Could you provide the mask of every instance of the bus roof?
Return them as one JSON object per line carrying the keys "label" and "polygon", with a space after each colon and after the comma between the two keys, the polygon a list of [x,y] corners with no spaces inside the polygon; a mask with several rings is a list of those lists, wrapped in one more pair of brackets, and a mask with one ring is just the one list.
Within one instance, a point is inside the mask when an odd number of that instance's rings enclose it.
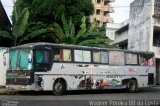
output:
{"label": "bus roof", "polygon": [[87,49],[92,50],[92,49],[96,50],[100,50],[115,51],[121,51],[131,53],[146,54],[153,54],[151,55],[155,54],[153,52],[145,51],[137,51],[133,50],[135,51],[130,50],[126,50],[115,48],[102,48],[96,47],[82,46],[77,45],[65,44],[52,43],[40,42],[36,42],[32,43],[29,43],[18,46],[17,46],[10,48],[10,50],[17,49],[26,49],[24,48],[29,49],[33,49],[37,47],[49,46],[47,47],[51,46],[49,47],[60,47],[67,48],[65,47],[70,48],[74,48],[83,49]]}

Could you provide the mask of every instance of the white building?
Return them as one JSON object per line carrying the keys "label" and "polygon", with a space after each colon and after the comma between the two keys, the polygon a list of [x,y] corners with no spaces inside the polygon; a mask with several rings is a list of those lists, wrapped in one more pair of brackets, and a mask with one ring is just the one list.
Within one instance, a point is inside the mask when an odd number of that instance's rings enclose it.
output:
{"label": "white building", "polygon": [[122,24],[118,23],[106,23],[106,37],[107,35],[110,39],[114,40],[115,38],[115,31],[117,31],[121,26],[122,28]]}
{"label": "white building", "polygon": [[129,21],[127,20],[120,25],[122,25],[119,29],[115,31],[115,37],[113,45],[114,44],[119,46],[119,48],[123,49],[127,49],[128,43],[128,35]]}
{"label": "white building", "polygon": [[[117,33],[115,39],[115,44],[119,44],[120,45],[123,40],[123,42],[128,39],[128,47],[126,47],[130,50],[147,51],[151,51],[155,53],[156,61],[156,73],[157,77],[156,78],[157,84],[160,84],[160,1],[158,0],[136,0],[130,4],[130,14],[128,28],[124,26],[123,29],[125,30],[120,30],[123,28],[121,28],[115,33]],[[117,32],[120,32],[119,35]]]}

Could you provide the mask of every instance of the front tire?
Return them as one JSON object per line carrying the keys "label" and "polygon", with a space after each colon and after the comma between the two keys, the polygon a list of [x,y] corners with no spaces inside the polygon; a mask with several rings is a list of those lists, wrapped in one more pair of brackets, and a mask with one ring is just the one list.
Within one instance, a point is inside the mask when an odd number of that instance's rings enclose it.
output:
{"label": "front tire", "polygon": [[62,95],[64,93],[65,89],[65,82],[61,80],[59,80],[55,82],[53,86],[53,91],[54,95],[59,96],[57,95]]}
{"label": "front tire", "polygon": [[130,93],[134,93],[138,91],[138,85],[136,80],[130,80],[128,84],[128,92]]}

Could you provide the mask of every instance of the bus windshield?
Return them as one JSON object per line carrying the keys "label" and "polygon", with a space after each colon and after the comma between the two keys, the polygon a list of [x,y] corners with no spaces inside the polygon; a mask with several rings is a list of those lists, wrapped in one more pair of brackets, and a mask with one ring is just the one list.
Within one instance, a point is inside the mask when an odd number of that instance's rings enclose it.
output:
{"label": "bus windshield", "polygon": [[16,49],[14,50],[10,50],[10,54],[9,52],[10,56],[10,69],[11,69],[15,70],[13,69],[20,70],[30,70],[32,67],[32,56],[30,52],[30,50],[24,49],[18,49],[20,50]]}

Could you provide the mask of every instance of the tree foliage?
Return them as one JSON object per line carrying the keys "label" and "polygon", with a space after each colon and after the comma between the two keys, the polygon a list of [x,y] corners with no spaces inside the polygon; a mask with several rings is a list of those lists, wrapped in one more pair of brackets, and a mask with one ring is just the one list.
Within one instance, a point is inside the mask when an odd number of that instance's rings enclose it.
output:
{"label": "tree foliage", "polygon": [[4,31],[6,30],[0,31],[0,37],[2,38],[6,38],[10,41],[11,45],[11,46],[15,46],[18,45],[27,40],[29,40],[41,35],[42,34],[49,33],[53,33],[51,32],[52,30],[47,28],[45,29],[39,29],[31,32],[30,34],[26,35],[24,33],[26,29],[27,21],[28,23],[29,13],[28,8],[24,8],[21,13],[18,9],[17,11],[17,8],[15,4],[14,8],[12,20],[13,25],[12,26],[12,30],[10,31]]}
{"label": "tree foliage", "polygon": [[89,28],[87,28],[86,23],[86,19],[84,16],[81,20],[81,26],[80,24],[81,29],[76,33],[75,29],[75,25],[73,24],[72,20],[68,21],[66,20],[64,15],[62,15],[61,18],[63,25],[61,26],[60,24],[56,23],[54,23],[54,26],[59,32],[57,36],[61,36],[62,40],[61,44],[62,43],[71,44],[84,46],[88,46],[103,47],[110,47],[109,42],[110,44],[111,40],[105,36],[105,31],[100,31],[102,30],[97,29],[97,24],[95,20],[95,22],[91,24]]}
{"label": "tree foliage", "polygon": [[60,23],[61,21],[61,20],[60,16],[65,13],[65,16],[68,21],[71,17],[75,26],[79,26],[81,23],[80,19],[84,16],[90,16],[92,13],[93,15],[94,7],[91,0],[17,0],[17,5],[18,3],[19,8],[23,9],[24,7],[28,7],[30,12],[30,22],[40,22],[38,21],[48,24],[52,24],[50,23],[55,22]]}

